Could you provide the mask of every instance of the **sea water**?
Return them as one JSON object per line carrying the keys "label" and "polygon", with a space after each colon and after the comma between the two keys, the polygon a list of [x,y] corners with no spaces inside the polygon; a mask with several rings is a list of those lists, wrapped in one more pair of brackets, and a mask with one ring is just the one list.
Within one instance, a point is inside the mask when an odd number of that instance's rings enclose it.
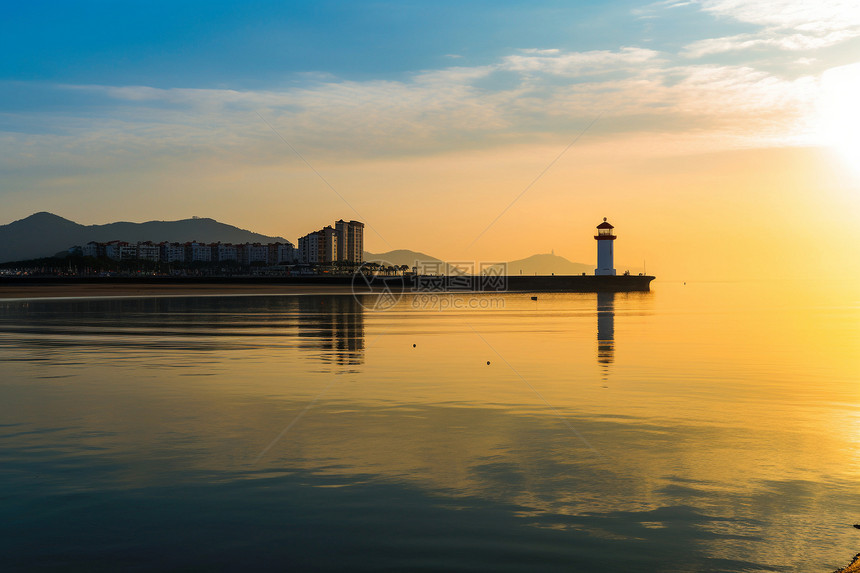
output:
{"label": "sea water", "polygon": [[651,293],[585,294],[508,293],[408,294],[390,297],[339,295],[169,297],[0,301],[0,568],[4,570],[586,571],[832,571],[860,550],[860,442],[860,298],[848,285],[841,291],[802,281],[792,285],[761,282],[711,283],[654,283]]}

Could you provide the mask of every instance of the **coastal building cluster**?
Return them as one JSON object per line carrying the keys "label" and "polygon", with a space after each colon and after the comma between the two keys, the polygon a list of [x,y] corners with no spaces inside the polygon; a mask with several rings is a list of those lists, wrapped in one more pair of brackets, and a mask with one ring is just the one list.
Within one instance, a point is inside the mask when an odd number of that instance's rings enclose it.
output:
{"label": "coastal building cluster", "polygon": [[234,244],[230,243],[172,242],[155,243],[150,241],[131,243],[123,241],[111,241],[106,243],[90,242],[80,248],[80,255],[97,258],[104,257],[117,261],[137,260],[169,263],[216,262],[231,261],[242,265],[260,264],[269,265],[286,263],[290,264],[298,262],[296,258],[296,251],[293,244],[276,242],[267,244],[256,243]]}
{"label": "coastal building cluster", "polygon": [[363,261],[363,237],[364,223],[357,221],[345,221],[341,219],[333,227],[329,226],[301,237],[298,242],[298,249],[292,242],[256,243],[234,244],[230,243],[176,242],[161,242],[145,241],[134,243],[116,240],[104,243],[92,241],[82,246],[73,247],[70,251],[87,257],[106,258],[117,261],[137,260],[170,263],[187,263],[232,262],[243,265],[318,264],[351,263],[360,265]]}

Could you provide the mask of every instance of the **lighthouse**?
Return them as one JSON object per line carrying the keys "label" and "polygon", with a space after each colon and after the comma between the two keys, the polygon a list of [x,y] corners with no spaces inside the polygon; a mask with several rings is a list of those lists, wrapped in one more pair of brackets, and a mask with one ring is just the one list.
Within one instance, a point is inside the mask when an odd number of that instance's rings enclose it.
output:
{"label": "lighthouse", "polygon": [[614,267],[614,252],[613,243],[617,237],[613,233],[613,226],[607,222],[605,217],[602,222],[597,227],[597,235],[594,237],[597,242],[597,267],[595,270],[595,275],[616,275],[616,271]]}

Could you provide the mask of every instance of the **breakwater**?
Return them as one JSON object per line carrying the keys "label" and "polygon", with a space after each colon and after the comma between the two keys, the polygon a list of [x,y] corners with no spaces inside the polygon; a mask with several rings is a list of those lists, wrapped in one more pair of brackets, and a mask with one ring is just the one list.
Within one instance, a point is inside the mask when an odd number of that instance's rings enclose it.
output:
{"label": "breakwater", "polygon": [[187,277],[146,276],[136,277],[0,277],[0,288],[7,287],[47,286],[68,287],[95,285],[102,287],[119,286],[157,287],[161,286],[174,288],[208,286],[259,286],[336,287],[349,288],[359,292],[372,292],[386,289],[419,292],[628,292],[650,290],[650,282],[656,277],[645,275],[598,276],[593,275],[481,276],[463,276],[418,275],[390,276],[357,274],[353,275],[337,275],[273,276]]}

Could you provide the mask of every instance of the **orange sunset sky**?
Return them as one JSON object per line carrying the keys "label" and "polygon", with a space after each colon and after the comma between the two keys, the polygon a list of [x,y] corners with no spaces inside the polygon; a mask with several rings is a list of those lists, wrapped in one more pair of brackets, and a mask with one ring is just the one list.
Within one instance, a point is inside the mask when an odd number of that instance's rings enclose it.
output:
{"label": "orange sunset sky", "polygon": [[593,227],[607,216],[619,235],[615,266],[668,279],[690,280],[762,273],[771,276],[860,275],[860,5],[854,2],[702,0],[685,2],[526,2],[271,3],[187,2],[174,10],[166,3],[84,3],[78,11],[63,3],[15,7],[0,25],[0,45],[8,56],[0,65],[1,225],[46,210],[84,224],[205,217],[292,240],[341,217],[366,221],[366,250],[377,253],[404,247],[448,260],[508,261],[551,250],[575,262],[594,262]]}

